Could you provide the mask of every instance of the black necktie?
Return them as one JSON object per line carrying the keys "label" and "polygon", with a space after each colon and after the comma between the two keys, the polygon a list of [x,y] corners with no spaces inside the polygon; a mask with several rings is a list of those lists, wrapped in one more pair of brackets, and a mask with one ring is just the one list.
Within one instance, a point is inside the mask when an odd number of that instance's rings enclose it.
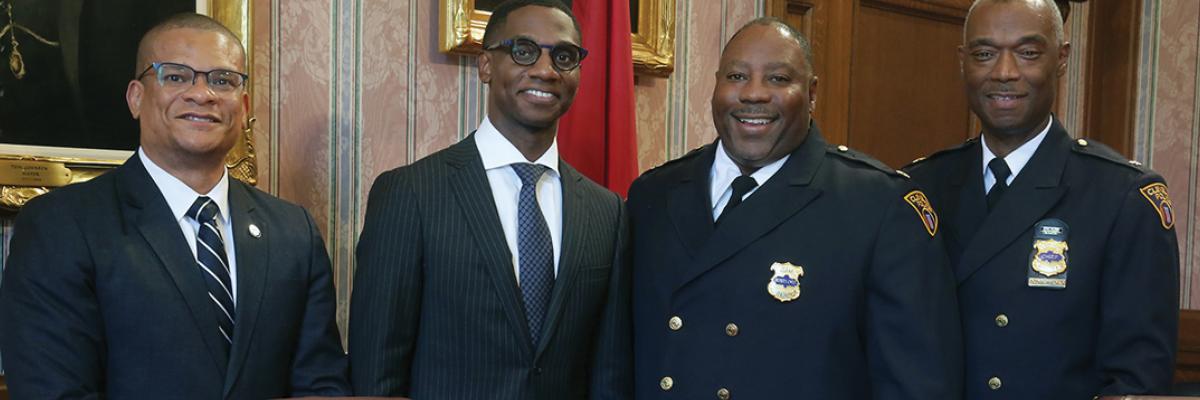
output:
{"label": "black necktie", "polygon": [[748,175],[741,175],[734,179],[732,183],[732,194],[729,200],[718,217],[717,224],[733,209],[743,202],[743,197],[754,188],[758,186],[758,182],[753,178]]}
{"label": "black necktie", "polygon": [[200,196],[189,210],[186,215],[200,224],[196,241],[196,251],[197,261],[208,290],[208,295],[216,311],[217,317],[217,326],[225,342],[227,352],[232,343],[235,309],[231,288],[231,277],[221,231],[217,228],[216,219],[219,214],[219,208],[213,200],[205,196]]}
{"label": "black necktie", "polygon": [[554,251],[550,232],[536,197],[537,183],[548,167],[529,163],[510,164],[522,182],[518,200],[518,231],[519,287],[522,293],[531,340],[536,349],[539,342],[555,279],[553,269]]}
{"label": "black necktie", "polygon": [[989,169],[995,178],[995,182],[986,197],[989,211],[993,210],[996,204],[1007,189],[1007,179],[1011,172],[1006,162],[1001,158],[995,158],[987,164]]}

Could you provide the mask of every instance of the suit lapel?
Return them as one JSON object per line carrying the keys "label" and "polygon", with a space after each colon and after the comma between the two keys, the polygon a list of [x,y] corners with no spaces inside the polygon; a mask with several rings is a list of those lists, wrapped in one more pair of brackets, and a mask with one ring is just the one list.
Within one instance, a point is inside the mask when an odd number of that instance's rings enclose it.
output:
{"label": "suit lapel", "polygon": [[[700,251],[695,263],[684,266],[677,288],[681,287],[714,267],[769,232],[816,199],[821,192],[809,186],[822,164],[826,145],[817,128],[813,124],[804,143],[795,150],[780,170],[740,205],[722,219],[722,224],[715,228]],[[711,213],[702,216],[704,221],[712,221]]]}
{"label": "suit lapel", "polygon": [[959,256],[977,231],[983,220],[987,215],[987,210],[982,181],[982,166],[981,162],[982,154],[981,142],[976,141],[973,147],[964,152],[965,156],[953,163],[955,167],[949,177],[947,196],[944,196],[945,204],[935,206],[942,207],[944,214],[954,219],[948,230],[947,235],[952,247],[950,251],[953,256]]}
{"label": "suit lapel", "polygon": [[540,341],[535,358],[541,355],[552,339],[567,297],[573,290],[582,261],[579,249],[585,246],[583,230],[591,226],[585,222],[588,217],[587,212],[588,208],[581,193],[581,188],[583,176],[560,159],[560,178],[562,186],[562,236],[558,270]]}
{"label": "suit lapel", "polygon": [[[472,135],[447,149],[447,163],[455,170],[448,177],[455,198],[462,211],[469,230],[473,235],[484,261],[485,267],[492,279],[499,298],[513,328],[520,333],[522,338],[530,337],[523,306],[512,264],[512,255],[508,247],[495,205],[494,197],[472,134]],[[530,355],[535,351],[529,340],[519,340]]]}
{"label": "suit lapel", "polygon": [[179,225],[162,195],[136,154],[117,170],[118,194],[130,211],[126,217],[126,223],[134,226],[153,251],[177,288],[188,307],[197,331],[208,349],[215,366],[223,376],[228,364],[228,358],[221,343],[223,339],[216,328],[216,312],[209,298],[195,258],[181,233]]}
{"label": "suit lapel", "polygon": [[1070,144],[1070,139],[1062,127],[1055,120],[1049,132],[1026,166],[1021,171],[993,210],[983,220],[982,225],[969,242],[955,271],[958,282],[963,282],[998,253],[1009,245],[1041,218],[1061,199],[1068,189],[1061,181]]}
{"label": "suit lapel", "polygon": [[667,201],[667,212],[676,229],[677,234],[681,239],[685,248],[693,258],[699,257],[715,228],[712,218],[712,209],[709,188],[709,177],[711,168],[717,148],[716,144],[710,144],[703,149],[701,154],[697,157],[681,181],[672,190]]}
{"label": "suit lapel", "polygon": [[[248,193],[249,189],[239,181],[230,179],[229,199],[232,229],[236,251],[237,287],[236,322],[230,356],[230,366],[225,382],[225,395],[227,396],[239,377],[241,368],[244,364],[251,345],[258,314],[264,293],[270,262],[269,251],[272,232],[265,220],[255,217],[256,205]],[[252,224],[258,228],[259,237],[251,236],[249,227]]]}

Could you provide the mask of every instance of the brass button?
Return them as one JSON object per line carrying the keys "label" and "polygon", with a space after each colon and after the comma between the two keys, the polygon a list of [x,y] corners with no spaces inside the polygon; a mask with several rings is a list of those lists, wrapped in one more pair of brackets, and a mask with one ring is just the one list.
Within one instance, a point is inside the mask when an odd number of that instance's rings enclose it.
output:
{"label": "brass button", "polygon": [[1085,147],[1088,146],[1088,141],[1082,138],[1077,140],[1078,145],[1081,146]]}
{"label": "brass button", "polygon": [[673,331],[677,331],[681,329],[683,325],[682,319],[678,316],[672,316],[669,320],[668,325],[669,329]]}
{"label": "brass button", "polygon": [[1004,314],[998,314],[995,318],[995,322],[996,326],[1001,327],[1006,327],[1009,323],[1009,318]]}
{"label": "brass button", "polygon": [[1001,388],[1002,384],[1000,378],[996,377],[991,377],[988,381],[988,387],[992,390],[997,390]]}
{"label": "brass button", "polygon": [[721,400],[729,400],[731,396],[729,390],[725,388],[720,388],[717,392],[717,398]]}
{"label": "brass button", "polygon": [[846,152],[850,149],[846,146],[844,145],[840,145],[836,148],[841,152]]}
{"label": "brass button", "polygon": [[725,328],[725,332],[728,336],[732,337],[737,336],[739,332],[739,328],[736,324],[732,323],[728,323]]}
{"label": "brass button", "polygon": [[660,381],[660,388],[665,391],[666,391],[670,390],[673,386],[673,379],[669,376],[665,376],[667,377],[663,377]]}

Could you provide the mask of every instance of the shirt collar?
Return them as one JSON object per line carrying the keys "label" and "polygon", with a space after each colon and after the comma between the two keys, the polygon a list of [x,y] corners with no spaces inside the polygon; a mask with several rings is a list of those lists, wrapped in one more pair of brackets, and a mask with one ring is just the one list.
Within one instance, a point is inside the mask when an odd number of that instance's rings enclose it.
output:
{"label": "shirt collar", "polygon": [[209,193],[205,194],[198,193],[174,176],[160,167],[146,155],[139,146],[138,155],[142,163],[168,204],[176,221],[186,217],[187,212],[199,196],[208,196],[218,205],[221,219],[226,226],[230,223],[228,196],[229,183],[228,182],[228,170],[223,171],[223,175]]}
{"label": "shirt collar", "polygon": [[[505,138],[491,122],[489,118],[485,116],[475,134],[475,141],[485,170],[507,167],[515,163],[529,163],[522,153],[510,142]],[[559,154],[557,148],[557,138],[551,144],[551,145],[534,163],[548,167],[554,176],[559,175]]]}
{"label": "shirt collar", "polygon": [[[1014,179],[1028,162],[1032,157],[1036,150],[1047,135],[1053,123],[1052,119],[1040,133],[1017,148],[1004,157],[1004,161],[1008,165],[1011,172],[1009,180]],[[986,135],[980,135],[983,149],[983,157],[982,161],[984,176],[988,177],[991,173],[988,167],[989,162],[997,156],[989,149],[986,139]]]}
{"label": "shirt collar", "polygon": [[[713,165],[710,171],[710,203],[715,207],[720,198],[731,185],[734,179],[743,174],[740,169],[727,154],[722,141],[718,141]],[[769,180],[785,163],[790,158],[790,153],[782,158],[764,166],[749,175],[759,184],[751,192],[755,191]]]}

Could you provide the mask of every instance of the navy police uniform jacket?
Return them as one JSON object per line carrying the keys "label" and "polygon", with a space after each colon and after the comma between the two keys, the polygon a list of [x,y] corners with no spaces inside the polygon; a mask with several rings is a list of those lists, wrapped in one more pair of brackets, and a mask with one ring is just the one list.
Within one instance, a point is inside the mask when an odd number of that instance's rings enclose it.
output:
{"label": "navy police uniform jacket", "polygon": [[967,399],[1090,399],[1097,395],[1164,393],[1171,384],[1178,315],[1178,253],[1171,205],[1163,178],[1100,144],[1072,139],[1056,120],[1048,134],[989,214],[983,186],[981,141],[973,139],[958,147],[937,153],[906,168],[944,217],[944,238],[957,280],[965,343],[965,384]]}
{"label": "navy police uniform jacket", "polygon": [[708,178],[717,146],[713,143],[643,175],[631,187],[628,203],[633,229],[634,268],[635,394],[640,399],[952,399],[961,395],[961,338],[952,276],[936,234],[937,218],[925,199],[902,175],[859,153],[827,145],[815,127],[775,175],[714,226]]}

